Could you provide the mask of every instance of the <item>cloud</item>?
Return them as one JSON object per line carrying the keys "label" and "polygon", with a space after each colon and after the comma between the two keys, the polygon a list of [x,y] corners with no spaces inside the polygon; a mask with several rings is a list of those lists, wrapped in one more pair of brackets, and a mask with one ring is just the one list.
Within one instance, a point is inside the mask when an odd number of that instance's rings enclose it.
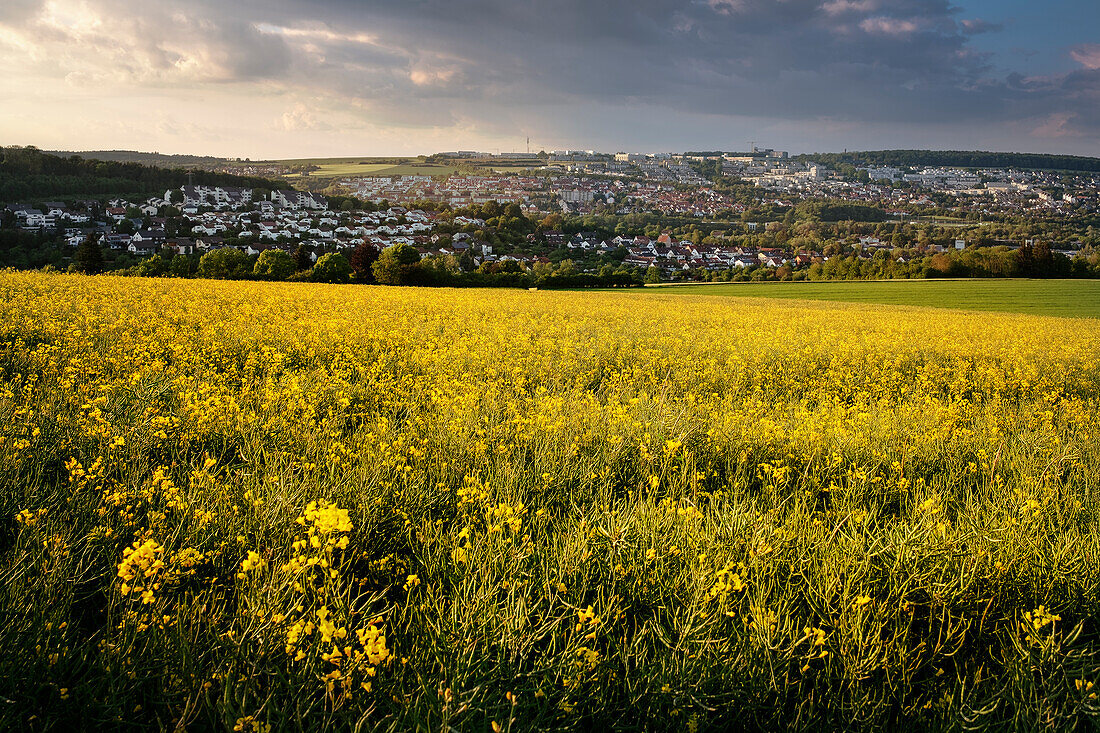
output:
{"label": "cloud", "polygon": [[884,17],[865,18],[858,26],[867,33],[900,36],[911,34],[919,30],[921,25],[916,21]]}
{"label": "cloud", "polygon": [[12,65],[23,66],[30,73],[74,79],[82,83],[126,85],[234,82],[263,78],[284,70],[288,64],[287,45],[279,39],[267,39],[246,19],[173,13],[152,4],[138,6],[125,0],[46,0],[33,9],[25,6],[21,24],[0,21],[0,32],[28,53],[8,60]]}
{"label": "cloud", "polygon": [[995,23],[982,19],[962,19],[959,23],[964,33],[969,36],[977,35],[985,33],[1001,31],[1005,26],[1001,23]]}
{"label": "cloud", "polygon": [[1046,118],[1033,130],[1033,134],[1039,137],[1048,138],[1058,138],[1074,136],[1075,132],[1071,124],[1073,116],[1067,113],[1053,113]]}
{"label": "cloud", "polygon": [[1075,46],[1069,53],[1081,68],[1063,75],[1009,75],[971,45],[972,36],[997,32],[1001,24],[983,19],[963,19],[951,0],[510,0],[314,0],[310,3],[264,0],[192,0],[186,7],[144,0],[6,0],[0,10],[0,65],[30,86],[122,100],[202,99],[191,114],[217,116],[221,135],[239,123],[241,140],[254,132],[236,120],[242,105],[260,110],[269,134],[339,138],[340,133],[391,130],[414,139],[542,135],[589,146],[603,140],[675,138],[679,130],[711,129],[717,137],[731,123],[750,130],[755,123],[789,131],[800,125],[847,135],[858,129],[897,129],[913,123],[947,131],[1019,125],[1027,134],[1098,137],[1095,70],[1100,68],[1100,45]]}
{"label": "cloud", "polygon": [[1070,50],[1071,57],[1077,62],[1088,69],[1100,69],[1100,44],[1082,44]]}
{"label": "cloud", "polygon": [[0,23],[15,23],[24,22],[28,18],[39,12],[41,5],[40,0],[5,0],[4,4],[0,4]]}
{"label": "cloud", "polygon": [[879,8],[879,0],[832,0],[820,6],[827,15],[838,15],[848,13],[865,13],[875,11]]}
{"label": "cloud", "polygon": [[275,123],[276,129],[288,132],[319,131],[324,131],[333,129],[329,123],[317,117],[312,109],[301,103],[297,103],[281,115]]}

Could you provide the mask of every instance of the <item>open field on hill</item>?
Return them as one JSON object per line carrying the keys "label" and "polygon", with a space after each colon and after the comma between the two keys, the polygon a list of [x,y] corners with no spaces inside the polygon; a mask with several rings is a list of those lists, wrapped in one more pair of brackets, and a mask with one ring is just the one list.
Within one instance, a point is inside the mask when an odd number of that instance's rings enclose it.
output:
{"label": "open field on hill", "polygon": [[918,306],[967,310],[1023,313],[1048,316],[1100,318],[1100,280],[1040,280],[990,279],[986,280],[920,280],[777,283],[733,283],[729,284],[668,286],[670,292],[698,295],[763,298],[788,300],[793,299]]}
{"label": "open field on hill", "polygon": [[0,273],[0,698],[0,729],[54,730],[124,728],[275,730],[542,729],[709,730],[1062,729],[1095,727],[1100,717],[1100,504],[1100,320],[679,295],[672,292],[586,293],[331,286]]}
{"label": "open field on hill", "polygon": [[311,176],[320,177],[333,177],[373,175],[378,172],[395,167],[393,164],[383,163],[335,163],[331,164],[322,164],[318,170],[309,172]]}
{"label": "open field on hill", "polygon": [[429,164],[412,164],[410,163],[377,170],[372,175],[394,176],[399,175],[446,176],[459,171],[457,169],[448,165]]}
{"label": "open field on hill", "polygon": [[391,157],[346,157],[324,158],[286,159],[262,162],[289,165],[314,165],[318,166],[333,165],[371,165],[384,163],[388,165],[395,165],[394,160],[402,163],[413,162],[415,158]]}
{"label": "open field on hill", "polygon": [[273,162],[289,165],[315,165],[320,169],[310,172],[310,177],[319,178],[334,178],[350,176],[379,176],[412,175],[447,176],[457,170],[452,166],[420,163],[413,157],[395,165],[393,159],[365,158],[337,158],[333,159],[303,159],[276,161]]}
{"label": "open field on hill", "polygon": [[442,165],[409,163],[400,165],[378,164],[359,165],[355,164],[342,164],[322,165],[319,170],[310,172],[310,177],[381,176],[412,175],[437,176],[447,176],[457,171],[453,167]]}

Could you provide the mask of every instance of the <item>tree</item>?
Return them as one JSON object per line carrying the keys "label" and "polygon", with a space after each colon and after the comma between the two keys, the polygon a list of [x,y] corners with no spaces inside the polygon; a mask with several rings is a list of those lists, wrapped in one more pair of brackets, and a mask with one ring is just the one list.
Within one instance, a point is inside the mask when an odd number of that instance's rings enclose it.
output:
{"label": "tree", "polygon": [[384,250],[373,265],[372,270],[376,281],[381,284],[394,285],[400,285],[406,282],[412,269],[420,260],[420,253],[414,248],[404,243],[391,246]]}
{"label": "tree", "polygon": [[178,255],[172,258],[169,267],[169,273],[175,277],[190,277],[193,271],[193,262],[192,257],[184,255]]}
{"label": "tree", "polygon": [[1037,240],[1033,246],[1034,270],[1034,275],[1041,277],[1050,276],[1053,263],[1052,253],[1049,244],[1044,240]]}
{"label": "tree", "polygon": [[74,263],[79,271],[88,274],[96,274],[103,271],[104,261],[102,250],[99,244],[92,235],[85,237],[84,241],[78,246],[74,256]]}
{"label": "tree", "polygon": [[358,245],[353,251],[350,258],[350,265],[357,281],[366,282],[372,282],[374,278],[372,267],[379,257],[379,250],[371,244],[365,242]]}
{"label": "tree", "polygon": [[297,271],[301,272],[310,268],[311,264],[310,250],[303,244],[299,244],[294,255]]}
{"label": "tree", "polygon": [[462,271],[467,272],[473,271],[475,268],[475,262],[473,256],[467,248],[460,254],[458,259],[459,265]]}
{"label": "tree", "polygon": [[269,249],[260,253],[253,270],[254,275],[267,280],[284,280],[296,271],[296,264],[293,258],[287,253],[278,249]]}
{"label": "tree", "polygon": [[415,280],[418,284],[433,285],[448,285],[453,284],[461,278],[461,269],[458,263],[458,258],[453,255],[441,255],[423,258],[415,267]]}
{"label": "tree", "polygon": [[171,262],[160,254],[158,254],[141,261],[129,271],[141,277],[161,277],[168,273]]}
{"label": "tree", "polygon": [[224,247],[206,253],[200,259],[198,269],[198,275],[203,278],[220,279],[244,277],[251,273],[248,257],[245,253],[233,247]]}
{"label": "tree", "polygon": [[552,275],[554,268],[552,264],[548,262],[542,262],[540,261],[535,263],[532,269],[532,276],[536,282],[544,280]]}
{"label": "tree", "polygon": [[644,280],[645,284],[656,284],[661,282],[661,276],[660,271],[656,266],[650,265],[647,269]]}
{"label": "tree", "polygon": [[552,213],[544,218],[539,222],[539,226],[544,230],[560,231],[562,229],[564,221],[562,215],[559,213]]}
{"label": "tree", "polygon": [[344,283],[348,282],[352,273],[352,269],[348,260],[344,255],[337,253],[328,253],[320,257],[314,265],[312,270],[311,279],[316,282],[335,283]]}

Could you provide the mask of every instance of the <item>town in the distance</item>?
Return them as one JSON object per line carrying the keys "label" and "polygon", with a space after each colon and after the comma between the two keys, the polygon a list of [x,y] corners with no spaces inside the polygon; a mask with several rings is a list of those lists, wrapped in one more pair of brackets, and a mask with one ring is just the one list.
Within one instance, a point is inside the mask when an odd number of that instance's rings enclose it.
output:
{"label": "town in the distance", "polygon": [[617,286],[670,281],[806,280],[995,276],[1100,276],[1100,160],[1070,156],[916,151],[799,155],[753,146],[746,152],[624,153],[566,150],[538,153],[496,154],[461,151],[397,160],[246,161],[205,159],[178,166],[171,156],[146,155],[156,167],[143,165],[143,154],[48,154],[33,148],[0,148],[0,266],[125,274],[370,282],[435,285]]}

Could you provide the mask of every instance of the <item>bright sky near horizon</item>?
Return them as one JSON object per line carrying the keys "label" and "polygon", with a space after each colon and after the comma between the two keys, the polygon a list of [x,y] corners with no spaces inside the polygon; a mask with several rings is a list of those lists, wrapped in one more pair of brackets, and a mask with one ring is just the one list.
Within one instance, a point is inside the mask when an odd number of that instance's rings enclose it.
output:
{"label": "bright sky near horizon", "polygon": [[0,142],[69,150],[120,149],[260,158],[422,154],[454,149],[509,150],[566,148],[643,151],[744,150],[750,143],[794,152],[889,148],[983,149],[1100,155],[1100,4],[1095,0],[598,0],[198,0],[183,4],[151,0],[3,0],[0,9]]}

